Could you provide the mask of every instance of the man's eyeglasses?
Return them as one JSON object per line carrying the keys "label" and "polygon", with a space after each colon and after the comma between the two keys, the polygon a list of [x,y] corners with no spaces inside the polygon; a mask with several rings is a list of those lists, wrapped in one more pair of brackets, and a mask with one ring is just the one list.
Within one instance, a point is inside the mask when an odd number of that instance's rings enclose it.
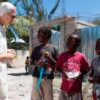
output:
{"label": "man's eyeglasses", "polygon": [[13,19],[17,16],[15,15],[9,14],[9,16],[13,18]]}
{"label": "man's eyeglasses", "polygon": [[14,15],[10,16],[14,19],[16,16]]}

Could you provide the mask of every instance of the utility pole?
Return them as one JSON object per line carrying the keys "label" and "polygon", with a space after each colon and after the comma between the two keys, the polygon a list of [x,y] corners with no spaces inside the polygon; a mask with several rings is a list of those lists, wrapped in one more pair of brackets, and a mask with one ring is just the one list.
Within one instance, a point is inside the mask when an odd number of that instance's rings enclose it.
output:
{"label": "utility pole", "polygon": [[79,20],[80,16],[79,12],[77,12],[77,20]]}
{"label": "utility pole", "polygon": [[65,0],[62,0],[62,16],[65,16]]}
{"label": "utility pole", "polygon": [[[61,31],[60,29],[61,33],[61,51],[64,51],[66,47],[65,48],[66,35],[66,21],[64,21],[62,22],[60,28],[61,26]],[[62,18],[65,19],[65,0],[62,0]]]}

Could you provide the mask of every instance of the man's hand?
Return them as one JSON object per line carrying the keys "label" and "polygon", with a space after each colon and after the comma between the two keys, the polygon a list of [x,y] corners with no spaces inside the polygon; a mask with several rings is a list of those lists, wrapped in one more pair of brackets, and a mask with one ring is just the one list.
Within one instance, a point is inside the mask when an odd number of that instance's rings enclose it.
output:
{"label": "man's hand", "polygon": [[8,53],[15,54],[15,50],[13,49],[7,49],[7,55]]}
{"label": "man's hand", "polygon": [[7,49],[7,58],[12,60],[12,58],[13,60],[16,55],[16,53],[14,49]]}

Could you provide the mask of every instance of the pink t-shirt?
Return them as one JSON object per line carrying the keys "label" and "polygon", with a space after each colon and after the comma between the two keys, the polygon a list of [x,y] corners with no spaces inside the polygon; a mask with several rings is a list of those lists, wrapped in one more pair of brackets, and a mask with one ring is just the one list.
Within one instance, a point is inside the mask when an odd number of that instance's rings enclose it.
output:
{"label": "pink t-shirt", "polygon": [[[76,72],[82,74],[86,73],[89,69],[89,66],[86,60],[84,55],[82,53],[78,52],[77,52],[73,54],[67,53],[69,52],[65,52],[61,54],[58,58],[56,66],[57,68],[60,67],[66,72]],[[62,76],[61,90],[69,92],[81,92],[82,82],[83,76],[79,75],[81,76],[79,76],[75,78],[70,78],[66,79]]]}

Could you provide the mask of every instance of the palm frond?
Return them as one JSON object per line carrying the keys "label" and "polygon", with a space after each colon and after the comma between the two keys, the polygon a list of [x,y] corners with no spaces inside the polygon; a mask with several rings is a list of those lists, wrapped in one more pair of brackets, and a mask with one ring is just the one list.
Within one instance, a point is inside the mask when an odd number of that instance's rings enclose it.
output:
{"label": "palm frond", "polygon": [[16,0],[14,4],[14,5],[18,5],[16,4],[22,0]]}
{"label": "palm frond", "polygon": [[57,0],[57,2],[50,12],[48,16],[48,19],[51,19],[53,14],[54,14],[59,5],[60,1],[61,0]]}

